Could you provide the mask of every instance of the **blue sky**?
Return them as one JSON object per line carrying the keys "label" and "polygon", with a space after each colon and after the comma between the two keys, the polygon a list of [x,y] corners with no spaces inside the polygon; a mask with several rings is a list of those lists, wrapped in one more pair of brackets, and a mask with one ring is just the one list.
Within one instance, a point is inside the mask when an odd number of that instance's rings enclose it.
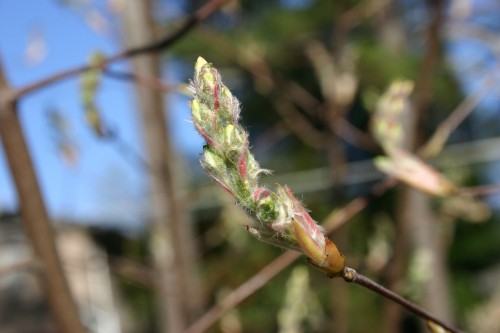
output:
{"label": "blue sky", "polygon": [[[145,210],[145,197],[147,181],[144,172],[119,152],[113,144],[97,139],[85,123],[79,96],[79,80],[75,78],[50,86],[24,98],[20,104],[20,115],[48,209],[52,216],[83,220],[96,220],[101,219],[122,220],[126,223],[133,223],[139,220]],[[19,87],[62,70],[85,63],[92,52],[97,51],[107,54],[112,54],[120,50],[116,38],[97,33],[86,24],[82,15],[53,0],[20,0],[16,1],[0,1],[0,55],[5,71],[12,86]],[[104,78],[97,96],[97,101],[105,121],[119,132],[121,136],[135,152],[142,152],[139,119],[136,111],[133,87],[128,83]],[[48,109],[58,109],[70,124],[72,137],[76,143],[79,155],[78,163],[72,167],[64,163],[58,151],[48,116]],[[176,142],[192,152],[201,146],[201,141],[188,124],[189,115],[185,97],[173,96],[169,99],[170,109],[176,109],[171,120]],[[16,197],[6,164],[3,150],[0,154],[0,209],[7,210],[17,207]],[[46,55],[39,64],[29,64],[25,55],[29,37],[34,31],[41,33],[46,47]],[[171,70],[165,75],[170,78],[177,75]],[[119,64],[113,68],[125,68],[126,64]]]}

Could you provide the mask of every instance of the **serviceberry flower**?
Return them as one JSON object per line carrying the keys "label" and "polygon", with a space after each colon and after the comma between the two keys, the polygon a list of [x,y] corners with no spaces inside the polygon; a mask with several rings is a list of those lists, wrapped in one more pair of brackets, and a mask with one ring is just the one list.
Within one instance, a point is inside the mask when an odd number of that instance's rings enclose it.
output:
{"label": "serviceberry flower", "polygon": [[321,228],[311,217],[300,201],[296,199],[289,187],[277,185],[274,191],[258,183],[261,174],[270,174],[269,170],[260,168],[249,148],[249,135],[239,122],[240,114],[240,104],[238,100],[222,82],[220,72],[204,59],[199,57],[195,65],[195,73],[191,85],[194,97],[190,103],[193,123],[196,129],[206,141],[200,161],[207,174],[220,186],[233,196],[256,222],[250,226],[246,226],[247,231],[256,238],[270,244],[303,252],[308,258],[309,262],[324,271],[330,276],[340,275],[344,269],[344,257],[338,250],[334,243],[325,236]]}

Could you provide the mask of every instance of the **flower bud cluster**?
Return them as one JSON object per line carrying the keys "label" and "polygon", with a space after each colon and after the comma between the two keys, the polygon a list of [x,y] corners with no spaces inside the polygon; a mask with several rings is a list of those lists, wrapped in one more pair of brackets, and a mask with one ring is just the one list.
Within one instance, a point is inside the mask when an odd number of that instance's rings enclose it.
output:
{"label": "flower bud cluster", "polygon": [[271,244],[304,252],[308,257],[310,262],[333,276],[341,273],[344,267],[344,258],[330,240],[324,236],[320,228],[307,212],[288,187],[277,186],[275,192],[259,184],[259,175],[270,171],[261,168],[249,149],[249,137],[239,122],[240,109],[239,102],[222,82],[219,72],[201,56],[195,64],[195,74],[191,84],[195,96],[191,102],[192,117],[195,128],[206,141],[200,162],[211,178],[235,198],[258,223],[254,226],[246,226],[249,233],[259,239]]}

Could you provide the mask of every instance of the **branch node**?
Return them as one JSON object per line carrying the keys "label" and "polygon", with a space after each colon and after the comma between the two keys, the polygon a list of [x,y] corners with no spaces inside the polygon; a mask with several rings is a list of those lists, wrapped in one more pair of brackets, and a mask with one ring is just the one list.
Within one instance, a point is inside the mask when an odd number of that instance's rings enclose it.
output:
{"label": "branch node", "polygon": [[347,282],[354,282],[356,277],[357,272],[352,268],[349,267],[345,267],[343,272],[342,274],[342,278]]}

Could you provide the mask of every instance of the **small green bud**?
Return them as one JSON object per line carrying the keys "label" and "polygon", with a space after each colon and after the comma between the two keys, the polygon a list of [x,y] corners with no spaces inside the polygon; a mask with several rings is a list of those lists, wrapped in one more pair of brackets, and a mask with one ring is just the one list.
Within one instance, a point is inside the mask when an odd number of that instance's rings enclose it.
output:
{"label": "small green bud", "polygon": [[240,160],[247,148],[247,138],[245,132],[240,128],[229,123],[224,129],[224,147],[226,157],[233,163],[237,165],[241,162]]}
{"label": "small green bud", "polygon": [[226,168],[224,160],[220,157],[216,151],[210,147],[205,147],[203,153],[202,159],[201,161],[203,165],[207,170],[208,171],[214,174],[220,174],[222,170],[225,170]]}
{"label": "small green bud", "polygon": [[239,195],[240,189],[235,184],[231,172],[227,167],[223,158],[221,158],[215,150],[205,145],[203,155],[200,161],[202,166],[209,175],[214,180],[229,193],[239,199]]}
{"label": "small green bud", "polygon": [[190,105],[192,113],[193,120],[197,123],[201,123],[203,119],[203,116],[201,111],[201,107],[198,99],[196,98],[195,98],[191,101]]}
{"label": "small green bud", "polygon": [[201,83],[202,91],[212,94],[214,90],[214,88],[216,84],[216,76],[210,71],[203,71],[200,78],[201,79]]}
{"label": "small green bud", "polygon": [[198,58],[195,64],[195,78],[199,78],[201,72],[203,67],[207,64],[208,64],[206,60],[202,57],[198,57]]}
{"label": "small green bud", "polygon": [[280,210],[276,209],[279,204],[277,201],[276,195],[273,193],[261,199],[257,202],[256,215],[257,219],[265,223],[268,222],[274,222],[279,216],[279,211]]}
{"label": "small green bud", "polygon": [[239,115],[240,110],[239,109],[239,104],[237,100],[233,96],[230,91],[226,86],[222,86],[220,96],[220,102],[221,116],[230,121],[231,122],[237,122]]}

